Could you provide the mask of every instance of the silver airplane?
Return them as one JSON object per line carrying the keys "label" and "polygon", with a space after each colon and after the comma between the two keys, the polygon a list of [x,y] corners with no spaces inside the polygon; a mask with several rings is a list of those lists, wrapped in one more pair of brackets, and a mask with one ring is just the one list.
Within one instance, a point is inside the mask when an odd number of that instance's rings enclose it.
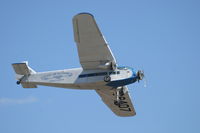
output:
{"label": "silver airplane", "polygon": [[94,18],[94,16],[88,13],[81,13],[74,16],[73,20],[74,38],[77,45],[80,63],[83,68],[77,68],[60,70],[43,72],[36,72],[28,66],[28,62],[16,63],[12,64],[13,68],[16,73],[17,84],[21,84],[23,88],[37,88],[38,85],[48,86],[77,89],[86,90],[95,90],[102,100],[116,115],[121,116],[132,116],[137,115],[134,108],[129,94],[127,85],[134,83],[143,79],[144,75],[144,72],[140,70],[136,72],[130,67],[121,66],[117,66],[116,60],[108,44],[99,29]]}

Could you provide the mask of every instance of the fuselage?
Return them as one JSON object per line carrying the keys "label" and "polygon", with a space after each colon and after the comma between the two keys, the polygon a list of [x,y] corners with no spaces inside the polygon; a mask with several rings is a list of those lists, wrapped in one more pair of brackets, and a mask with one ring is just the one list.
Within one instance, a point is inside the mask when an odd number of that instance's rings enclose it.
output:
{"label": "fuselage", "polygon": [[[36,74],[32,74],[24,78],[22,82],[27,82],[32,83],[37,85],[41,85],[59,87],[63,88],[82,89],[99,89],[103,86],[107,88],[115,88],[121,86],[123,86],[136,82],[138,78],[135,71],[132,68],[128,67],[117,67],[117,69],[113,71],[114,70],[83,70],[82,68],[78,68],[61,70],[45,72],[37,72]],[[111,81],[107,82],[104,80],[105,76],[109,76]]]}

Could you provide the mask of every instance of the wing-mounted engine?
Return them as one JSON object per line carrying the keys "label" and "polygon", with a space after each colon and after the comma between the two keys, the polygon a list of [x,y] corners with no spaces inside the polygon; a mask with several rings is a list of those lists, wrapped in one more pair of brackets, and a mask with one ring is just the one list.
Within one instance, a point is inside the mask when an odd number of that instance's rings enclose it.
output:
{"label": "wing-mounted engine", "polygon": [[112,61],[114,62],[111,62],[111,66],[112,70],[114,70],[118,67],[117,66],[116,62]]}
{"label": "wing-mounted engine", "polygon": [[114,61],[112,62],[108,61],[110,62],[105,62],[101,64],[97,67],[99,67],[99,69],[104,69],[115,70],[117,66],[115,62]]}

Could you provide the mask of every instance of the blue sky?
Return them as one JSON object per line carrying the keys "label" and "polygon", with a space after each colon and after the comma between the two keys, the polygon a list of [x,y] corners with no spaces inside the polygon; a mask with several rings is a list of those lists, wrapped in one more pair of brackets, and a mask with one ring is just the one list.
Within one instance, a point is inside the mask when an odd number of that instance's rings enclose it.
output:
{"label": "blue sky", "polygon": [[[161,133],[177,132],[186,133],[190,132],[195,133],[199,133],[200,129],[199,125],[200,121],[200,75],[200,51],[200,2],[196,0],[128,0],[120,1],[112,0],[108,1],[104,0],[99,1],[89,0],[58,0],[54,1],[48,0],[0,0],[0,71],[1,75],[0,100],[0,133],[11,133],[15,132],[26,133],[42,133],[93,132],[97,133],[108,132],[112,132],[119,133],[123,132],[152,133]],[[16,84],[14,73],[10,63],[25,61],[29,61],[29,65],[36,71],[44,71],[80,67],[76,46],[73,38],[72,17],[81,12],[89,12],[93,14],[102,32],[106,38],[116,58],[119,65],[125,65],[133,67],[136,69],[144,69],[147,79],[148,84],[147,88],[143,88],[143,82],[133,84],[129,86],[130,91],[137,114],[135,117],[124,118],[115,116],[103,103],[98,95],[93,91],[84,91],[40,86],[36,89],[24,89]]]}

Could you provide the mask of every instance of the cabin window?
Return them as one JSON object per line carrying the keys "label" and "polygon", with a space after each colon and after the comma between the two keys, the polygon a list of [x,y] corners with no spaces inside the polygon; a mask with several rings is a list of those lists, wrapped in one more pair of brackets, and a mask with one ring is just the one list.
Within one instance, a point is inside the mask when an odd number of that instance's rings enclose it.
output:
{"label": "cabin window", "polygon": [[115,70],[114,72],[109,72],[110,76],[112,74],[116,74]]}
{"label": "cabin window", "polygon": [[79,75],[79,78],[91,77],[96,76],[104,76],[108,74],[110,75],[113,74],[120,74],[120,71],[116,71],[112,72],[108,72],[110,73],[105,72],[95,73],[85,74]]}
{"label": "cabin window", "polygon": [[79,78],[89,77],[98,76],[102,76],[107,75],[107,72],[103,72],[99,73],[95,73],[85,74],[79,75]]}

